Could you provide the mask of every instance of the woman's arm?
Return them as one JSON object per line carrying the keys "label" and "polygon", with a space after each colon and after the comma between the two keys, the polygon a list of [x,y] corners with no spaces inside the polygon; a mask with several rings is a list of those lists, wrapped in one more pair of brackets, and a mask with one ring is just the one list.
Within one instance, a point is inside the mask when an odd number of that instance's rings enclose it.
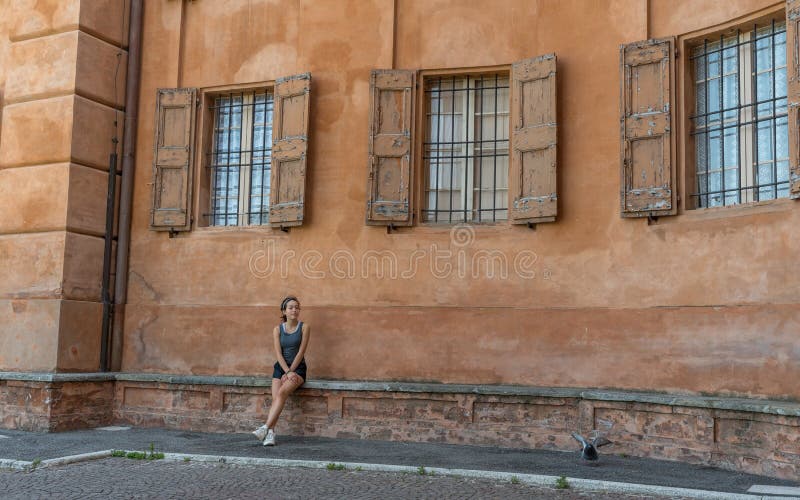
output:
{"label": "woman's arm", "polygon": [[280,343],[280,327],[276,326],[273,331],[273,342],[275,354],[277,361],[286,373],[290,371],[286,362],[282,354],[282,351]]}
{"label": "woman's arm", "polygon": [[292,365],[288,371],[294,371],[303,359],[306,351],[311,334],[310,330],[310,326],[304,323],[303,325],[302,336],[301,344],[298,352],[292,364]]}

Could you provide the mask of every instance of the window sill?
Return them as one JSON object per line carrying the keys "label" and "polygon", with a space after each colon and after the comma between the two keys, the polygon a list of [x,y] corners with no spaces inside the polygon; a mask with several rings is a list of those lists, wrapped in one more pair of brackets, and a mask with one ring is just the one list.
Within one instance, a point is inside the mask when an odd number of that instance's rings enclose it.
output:
{"label": "window sill", "polygon": [[410,227],[415,232],[419,234],[436,234],[449,233],[460,228],[470,228],[475,231],[486,233],[497,233],[511,230],[513,225],[506,221],[499,221],[495,222],[455,222],[451,223],[447,222],[422,222]]}
{"label": "window sill", "polygon": [[800,202],[789,198],[782,198],[780,199],[729,206],[697,209],[684,211],[675,216],[669,216],[661,217],[655,225],[664,225],[684,223],[708,221],[775,213],[783,213],[794,209]]}
{"label": "window sill", "polygon": [[440,222],[434,221],[429,221],[421,222],[416,225],[419,227],[447,227],[447,228],[467,225],[477,227],[488,227],[507,226],[511,224],[506,220],[501,220],[499,221],[490,221],[474,222],[470,221],[462,222],[448,222],[444,221]]}
{"label": "window sill", "polygon": [[257,234],[269,233],[277,235],[287,234],[279,230],[275,229],[268,225],[250,225],[248,226],[199,226],[194,228],[195,232],[211,234],[220,233],[259,233]]}

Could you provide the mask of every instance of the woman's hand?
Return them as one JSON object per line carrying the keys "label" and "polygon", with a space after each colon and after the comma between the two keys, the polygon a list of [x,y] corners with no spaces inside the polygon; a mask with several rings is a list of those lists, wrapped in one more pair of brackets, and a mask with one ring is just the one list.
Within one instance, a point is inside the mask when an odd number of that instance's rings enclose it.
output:
{"label": "woman's hand", "polygon": [[288,379],[289,381],[289,373],[283,373],[285,374],[281,376],[281,382],[285,383]]}
{"label": "woman's hand", "polygon": [[295,383],[299,381],[299,375],[292,371],[287,373],[289,380]]}

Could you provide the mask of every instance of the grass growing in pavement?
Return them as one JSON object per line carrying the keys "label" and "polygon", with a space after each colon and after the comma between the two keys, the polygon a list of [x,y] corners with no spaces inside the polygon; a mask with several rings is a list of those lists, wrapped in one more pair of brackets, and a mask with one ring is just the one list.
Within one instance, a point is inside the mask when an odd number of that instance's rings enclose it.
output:
{"label": "grass growing in pavement", "polygon": [[150,442],[150,453],[148,457],[146,458],[149,460],[158,459],[162,459],[164,458],[164,454],[159,452],[160,453],[156,453],[154,450],[154,443]]}
{"label": "grass growing in pavement", "polygon": [[337,470],[341,471],[342,470],[346,470],[346,466],[343,464],[332,463],[328,463],[326,466],[327,470]]}
{"label": "grass growing in pavement", "polygon": [[425,476],[433,476],[435,475],[434,471],[430,471],[424,468],[426,467],[420,465],[417,469],[417,473],[420,475]]}
{"label": "grass growing in pavement", "polygon": [[512,476],[510,480],[512,484],[520,484],[520,481],[518,477],[516,476]]}
{"label": "grass growing in pavement", "polygon": [[144,451],[140,452],[136,451],[127,452],[123,450],[113,450],[111,456],[114,457],[120,457],[138,460],[153,460],[162,459],[165,457],[164,453],[154,451],[154,445],[152,442],[150,445],[149,453]]}
{"label": "grass growing in pavement", "polygon": [[570,488],[570,486],[566,476],[563,475],[556,479],[555,483],[555,487],[558,489],[566,489]]}
{"label": "grass growing in pavement", "polygon": [[32,461],[31,466],[31,470],[35,470],[41,463],[42,461],[40,458],[36,458]]}

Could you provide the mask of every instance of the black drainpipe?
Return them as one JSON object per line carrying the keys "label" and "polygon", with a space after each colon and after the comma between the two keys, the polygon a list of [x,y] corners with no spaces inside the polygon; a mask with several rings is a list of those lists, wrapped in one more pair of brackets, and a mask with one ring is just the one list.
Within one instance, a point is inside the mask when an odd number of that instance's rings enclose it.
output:
{"label": "black drainpipe", "polygon": [[[144,4],[143,0],[131,0],[129,33],[128,60],[126,83],[125,118],[122,152],[122,170],[120,192],[117,249],[115,272],[114,303],[108,297],[108,307],[106,307],[107,292],[103,294],[104,307],[103,328],[101,342],[101,371],[119,371],[121,366],[122,338],[127,290],[132,201],[135,161],[135,149],[140,80],[142,25]],[[103,283],[107,289],[110,278],[110,251],[107,265],[104,260]],[[113,233],[113,223],[109,229],[107,221],[107,234]],[[116,166],[116,157],[111,163]],[[113,187],[108,189],[113,195]],[[113,215],[113,197],[111,209]],[[106,245],[109,246],[108,236]]]}
{"label": "black drainpipe", "polygon": [[101,289],[101,295],[103,307],[100,359],[100,370],[106,372],[109,367],[108,359],[109,351],[109,334],[111,322],[113,315],[113,307],[109,288],[110,282],[114,220],[115,197],[117,174],[117,160],[118,156],[116,150],[117,139],[115,136],[113,140],[115,151],[110,155],[107,196],[104,254]]}

